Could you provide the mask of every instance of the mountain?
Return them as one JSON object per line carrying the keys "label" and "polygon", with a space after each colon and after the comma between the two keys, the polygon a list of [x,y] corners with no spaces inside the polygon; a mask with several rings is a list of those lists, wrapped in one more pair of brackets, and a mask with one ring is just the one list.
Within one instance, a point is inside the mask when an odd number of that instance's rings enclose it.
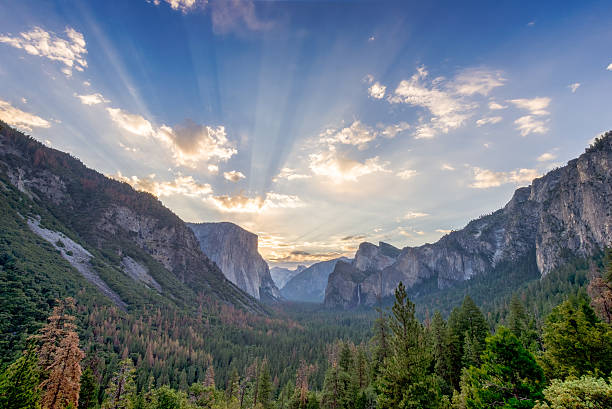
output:
{"label": "mountain", "polygon": [[409,287],[432,286],[439,289],[453,286],[460,282],[490,273],[503,264],[534,266],[542,277],[574,257],[586,257],[594,254],[612,243],[612,131],[599,138],[579,157],[533,181],[530,186],[517,189],[504,208],[472,221],[464,228],[446,235],[435,243],[398,250],[384,243],[377,245],[362,242],[352,263],[338,263],[329,278],[325,296],[325,305],[332,308],[374,304],[378,296],[385,297],[391,295],[400,281]]}
{"label": "mountain", "polygon": [[235,224],[226,222],[218,223],[188,223],[189,228],[193,231],[199,243],[200,247],[219,267],[227,279],[252,296],[263,301],[274,302],[280,299],[280,292],[272,279],[267,263],[258,252],[258,236],[246,230]]}
{"label": "mountain", "polygon": [[295,276],[307,268],[307,266],[303,265],[299,265],[294,269],[279,267],[271,267],[270,272],[271,276],[277,287],[282,289],[286,283],[290,280]]}
{"label": "mountain", "polygon": [[51,245],[54,250],[112,303],[123,309],[137,308],[152,303],[164,302],[194,308],[203,301],[228,304],[254,312],[265,312],[261,305],[225,278],[220,270],[201,250],[194,234],[185,223],[151,194],[137,191],[127,184],[109,178],[89,168],[70,155],[48,147],[0,122],[0,195],[3,202],[11,203],[12,211],[4,213],[5,221],[15,225],[19,235],[34,234]]}
{"label": "mountain", "polygon": [[343,257],[335,259],[316,263],[300,272],[288,281],[286,285],[281,290],[281,295],[288,300],[294,301],[311,302],[319,303],[323,302],[325,294],[325,290],[329,276],[334,269],[338,261],[350,262],[350,259]]}

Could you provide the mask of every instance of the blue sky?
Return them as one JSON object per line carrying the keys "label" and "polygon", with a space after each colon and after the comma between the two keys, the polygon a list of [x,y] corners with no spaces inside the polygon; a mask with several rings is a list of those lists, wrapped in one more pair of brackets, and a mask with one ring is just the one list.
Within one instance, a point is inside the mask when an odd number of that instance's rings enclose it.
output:
{"label": "blue sky", "polygon": [[611,128],[612,118],[612,6],[606,1],[558,2],[507,2],[258,1],[142,0],[93,2],[4,0],[0,5],[0,117],[57,149],[70,152],[92,168],[154,194],[186,221],[233,221],[260,235],[260,251],[273,264],[308,263],[341,255],[352,256],[360,241],[386,241],[400,247],[435,241],[445,233],[506,204],[515,188],[579,155],[595,136]]}

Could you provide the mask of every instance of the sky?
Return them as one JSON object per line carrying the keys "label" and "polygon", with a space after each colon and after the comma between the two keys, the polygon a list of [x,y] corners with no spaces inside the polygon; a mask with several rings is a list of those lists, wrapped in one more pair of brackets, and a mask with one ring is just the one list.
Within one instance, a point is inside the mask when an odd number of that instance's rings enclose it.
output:
{"label": "sky", "polygon": [[353,255],[360,242],[387,242],[401,248],[437,241],[441,236],[505,205],[516,188],[581,154],[594,137],[612,128],[612,6],[609,1],[483,1],[449,2],[185,0],[48,1],[4,0],[0,3],[0,118],[54,148],[71,153],[92,168],[154,195],[187,222],[232,221],[259,235],[259,250],[271,265],[288,266]]}

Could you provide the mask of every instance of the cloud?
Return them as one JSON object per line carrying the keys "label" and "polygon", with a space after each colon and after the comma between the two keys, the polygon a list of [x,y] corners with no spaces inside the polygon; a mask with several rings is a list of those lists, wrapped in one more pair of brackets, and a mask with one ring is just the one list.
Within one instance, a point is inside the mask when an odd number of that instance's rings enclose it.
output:
{"label": "cloud", "polygon": [[110,102],[110,101],[104,98],[102,94],[98,93],[83,95],[79,95],[75,93],[74,96],[80,99],[81,103],[89,106],[98,104],[102,103],[106,103]]}
{"label": "cloud", "polygon": [[486,96],[495,88],[503,86],[506,80],[500,71],[493,71],[479,68],[477,69],[468,69],[463,71],[456,76],[453,82],[453,86],[457,94],[471,96],[469,95],[480,94]]}
{"label": "cloud", "polygon": [[241,172],[239,171],[231,170],[233,171],[225,172],[223,173],[225,179],[232,182],[237,182],[247,177]]}
{"label": "cloud", "polygon": [[444,164],[441,166],[441,170],[448,171],[454,171],[455,169],[454,167],[449,164]]}
{"label": "cloud", "polygon": [[409,220],[424,217],[429,216],[429,214],[421,212],[412,211],[408,211],[403,217],[404,220]]}
{"label": "cloud", "polygon": [[535,178],[539,176],[537,170],[533,169],[521,169],[508,172],[497,172],[477,167],[473,167],[474,181],[469,187],[483,189],[500,186],[500,185],[510,183],[520,184],[529,183]]}
{"label": "cloud", "polygon": [[257,17],[255,10],[255,5],[253,0],[218,0],[209,3],[211,10],[211,16],[213,27],[213,31],[218,34],[224,34],[239,29],[247,28],[252,31],[262,31],[271,29],[274,24],[270,21],[263,21]]}
{"label": "cloud", "polygon": [[157,197],[180,195],[191,197],[197,197],[206,198],[213,191],[210,184],[203,184],[196,182],[192,176],[183,176],[179,174],[173,181],[159,181],[155,180],[155,175],[151,175],[140,179],[136,176],[128,177],[124,176],[119,172],[115,175],[111,175],[112,178],[130,184],[134,189],[151,193]]}
{"label": "cloud", "polygon": [[401,179],[406,180],[410,179],[414,176],[418,174],[419,173],[415,170],[409,169],[405,170],[403,170],[396,173],[396,176],[400,178]]}
{"label": "cloud", "polygon": [[386,86],[383,85],[378,82],[376,82],[368,88],[369,95],[373,98],[377,99],[381,99],[384,97],[386,90]]}
{"label": "cloud", "polygon": [[50,122],[36,115],[23,111],[18,108],[14,107],[8,102],[0,99],[0,119],[8,124],[29,132],[31,132],[33,128],[48,128],[51,126]]}
{"label": "cloud", "polygon": [[495,124],[501,122],[503,118],[500,116],[496,116],[494,117],[488,117],[482,118],[476,121],[477,126],[479,127],[488,124]]}
{"label": "cloud", "polygon": [[364,235],[348,235],[350,236],[346,236],[340,239],[342,241],[349,241],[362,240],[366,238],[368,236]]}
{"label": "cloud", "polygon": [[[446,133],[461,126],[470,115],[469,111],[473,109],[476,105],[464,101],[450,91],[444,90],[439,85],[442,79],[437,79],[427,82],[428,71],[424,67],[419,67],[414,75],[408,80],[402,80],[392,95],[386,99],[391,103],[403,103],[426,108],[432,116],[429,123],[418,126],[415,131],[415,138],[431,138],[440,133]],[[465,92],[471,92],[466,82],[459,88]],[[457,90],[457,85],[450,85],[451,89]]]}
{"label": "cloud", "polygon": [[129,113],[118,108],[110,108],[106,109],[114,122],[121,128],[135,135],[143,137],[154,137],[170,149],[177,164],[189,167],[195,167],[198,162],[219,161],[224,161],[235,155],[238,151],[229,144],[224,126],[212,127],[195,123],[188,119],[182,124],[172,127],[163,125],[156,129],[148,120],[139,115]]}
{"label": "cloud", "polygon": [[66,76],[71,76],[73,68],[82,72],[87,66],[87,62],[84,56],[87,54],[86,43],[82,34],[70,27],[65,28],[66,38],[62,38],[52,32],[46,31],[39,27],[35,27],[30,31],[26,32],[22,32],[15,36],[5,35],[0,36],[0,43],[4,43],[16,48],[22,49],[29,54],[44,57],[64,64],[62,71]]}
{"label": "cloud", "polygon": [[[185,13],[193,9],[197,6],[204,3],[203,1],[189,0],[163,0],[164,2],[169,4],[171,8],[175,10],[179,10]],[[156,5],[161,4],[161,0],[154,0],[150,1],[148,0],[146,1],[151,2]]]}
{"label": "cloud", "polygon": [[243,194],[231,195],[210,196],[208,199],[216,208],[223,212],[246,213],[259,213],[271,209],[295,208],[302,207],[306,204],[297,196],[281,194],[270,192],[263,197],[261,196],[249,197]]}
{"label": "cloud", "polygon": [[609,71],[612,71],[612,63],[610,63],[607,67],[606,69]]}
{"label": "cloud", "polygon": [[212,174],[217,174],[219,172],[219,168],[218,165],[214,164],[210,164],[207,166],[207,170]]}
{"label": "cloud", "polygon": [[574,93],[575,93],[577,89],[581,86],[581,83],[575,83],[568,85],[568,88],[570,88],[573,94]]}
{"label": "cloud", "polygon": [[448,234],[452,232],[452,230],[444,229],[436,229],[435,231],[439,233],[446,234]]}
{"label": "cloud", "polygon": [[139,115],[129,113],[118,108],[109,108],[106,109],[110,116],[112,121],[116,123],[121,128],[131,133],[139,136],[148,137],[154,135],[154,130],[152,124],[145,118]]}
{"label": "cloud", "polygon": [[546,152],[548,153],[544,153],[537,158],[537,161],[541,162],[545,162],[550,161],[556,159],[556,155]]}
{"label": "cloud", "polygon": [[367,158],[363,163],[338,154],[334,149],[325,152],[315,153],[309,155],[310,162],[309,166],[314,174],[330,178],[336,184],[348,181],[356,182],[360,177],[374,173],[381,172],[390,172],[387,168],[388,162],[380,162],[378,157]]}
{"label": "cloud", "polygon": [[285,179],[291,181],[291,180],[306,179],[311,177],[310,175],[302,174],[298,173],[297,170],[286,167],[282,169],[281,169],[280,173],[274,178],[274,182],[280,179]]}
{"label": "cloud", "polygon": [[551,102],[551,98],[547,97],[537,97],[530,99],[516,99],[508,100],[508,102],[513,103],[517,107],[521,109],[528,110],[533,115],[541,116],[550,114],[546,110]]}
{"label": "cloud", "polygon": [[546,124],[546,121],[538,119],[532,115],[528,115],[519,118],[513,122],[517,125],[517,128],[520,132],[521,136],[526,136],[533,133],[542,134],[546,133],[549,129]]}
{"label": "cloud", "polygon": [[488,106],[490,110],[501,110],[507,108],[507,106],[504,106],[496,102],[492,101],[490,102],[489,102]]}
{"label": "cloud", "polygon": [[348,127],[343,128],[339,130],[330,127],[320,134],[320,142],[331,145],[336,144],[343,144],[357,146],[361,149],[365,149],[367,143],[375,139],[377,135],[373,129],[361,123],[360,121],[356,120]]}
{"label": "cloud", "polygon": [[346,255],[342,252],[330,252],[312,253],[307,251],[299,250],[294,250],[287,253],[282,253],[267,257],[268,261],[277,263],[282,262],[294,262],[307,263],[331,260]]}
{"label": "cloud", "polygon": [[403,122],[403,121],[396,124],[389,125],[385,126],[382,127],[384,128],[380,131],[380,135],[386,138],[393,138],[398,134],[410,128],[410,126],[407,122]]}

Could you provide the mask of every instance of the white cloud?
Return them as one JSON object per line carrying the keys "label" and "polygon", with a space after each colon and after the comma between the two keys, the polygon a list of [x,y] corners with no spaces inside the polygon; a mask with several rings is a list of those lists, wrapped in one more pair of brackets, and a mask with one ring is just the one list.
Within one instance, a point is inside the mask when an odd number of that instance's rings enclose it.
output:
{"label": "white cloud", "polygon": [[488,124],[495,124],[501,122],[503,118],[500,116],[496,116],[494,117],[488,117],[482,118],[476,121],[477,126],[479,127]]}
{"label": "white cloud", "polygon": [[504,106],[496,102],[492,101],[490,102],[489,102],[488,106],[490,110],[501,110],[507,108],[507,106]]}
{"label": "white cloud", "polygon": [[446,234],[448,234],[452,232],[452,230],[444,229],[436,229],[435,231],[439,233]]}
{"label": "white cloud", "polygon": [[513,103],[516,107],[529,111],[530,115],[523,116],[514,121],[517,126],[517,128],[520,132],[521,136],[526,136],[533,133],[542,134],[548,132],[547,120],[538,119],[537,116],[545,116],[550,114],[546,109],[552,100],[548,97],[537,97],[532,99],[515,99],[507,101]]}
{"label": "white cloud", "polygon": [[[392,103],[404,103],[425,108],[431,113],[432,117],[429,123],[416,127],[415,138],[431,138],[440,133],[446,133],[461,126],[470,115],[469,111],[473,109],[476,105],[464,101],[450,92],[439,88],[440,79],[436,79],[427,83],[426,80],[428,73],[425,67],[420,67],[414,75],[408,80],[402,80],[394,92],[387,100]],[[469,86],[465,83],[461,88],[464,92],[468,92]],[[456,85],[451,85],[450,89],[456,89]]]}
{"label": "white cloud", "polygon": [[110,101],[104,98],[102,94],[98,93],[89,94],[83,95],[79,95],[75,93],[74,96],[80,99],[81,103],[82,103],[86,105],[94,105],[102,103],[106,103],[110,102]]}
{"label": "white cloud", "polygon": [[118,108],[109,108],[106,109],[110,116],[112,121],[116,123],[121,128],[131,133],[139,136],[148,137],[154,135],[154,130],[152,124],[146,119],[139,115],[129,113]]}
{"label": "white cloud", "polygon": [[396,176],[400,178],[401,179],[406,180],[410,179],[414,176],[418,174],[419,173],[415,170],[409,169],[405,170],[403,170],[396,173]]}
{"label": "white cloud", "polygon": [[6,35],[0,36],[0,43],[5,43],[18,49],[22,49],[29,54],[44,57],[64,64],[62,72],[68,76],[72,76],[72,69],[83,71],[87,66],[87,62],[84,56],[87,54],[86,43],[82,34],[70,27],[65,28],[66,39],[60,37],[54,33],[46,31],[39,27],[35,27],[30,31],[20,33],[14,36]]}
{"label": "white cloud", "polygon": [[398,134],[410,128],[410,126],[407,122],[403,122],[403,121],[396,124],[389,125],[385,126],[382,127],[384,128],[380,131],[380,135],[386,138],[393,138]]}
{"label": "white cloud", "polygon": [[408,211],[403,217],[404,220],[409,220],[424,217],[429,216],[429,214],[427,213],[412,211]]}
{"label": "white cloud", "polygon": [[233,195],[210,196],[207,200],[211,203],[218,209],[223,212],[246,213],[260,213],[266,210],[274,209],[297,208],[306,205],[298,196],[281,194],[272,192],[268,192],[264,197],[258,196],[252,197],[248,197],[242,194]]}
{"label": "white cloud", "polygon": [[231,170],[233,171],[225,172],[223,173],[225,179],[232,182],[237,182],[247,177],[241,172],[239,171]]}
{"label": "white cloud", "polygon": [[384,162],[381,163],[378,157],[367,158],[363,163],[338,154],[334,149],[325,152],[315,153],[309,155],[310,162],[309,166],[314,174],[330,178],[335,183],[341,183],[347,181],[357,181],[360,177],[374,173],[381,172],[390,172],[387,168],[388,163]]}
{"label": "white cloud", "polygon": [[112,178],[130,184],[134,189],[148,192],[157,197],[180,195],[191,197],[200,197],[205,198],[212,193],[212,187],[206,183],[204,184],[196,182],[192,176],[183,176],[179,174],[173,181],[159,181],[155,180],[155,175],[151,175],[140,179],[136,176],[128,177],[124,176],[119,172],[115,175],[111,175]]}
{"label": "white cloud", "polygon": [[545,162],[550,161],[556,159],[556,155],[546,152],[548,153],[544,153],[537,158],[537,161],[541,162]]}
{"label": "white cloud", "polygon": [[[129,113],[118,108],[107,108],[110,117],[119,127],[133,134],[144,137],[153,137],[162,142],[171,152],[177,164],[189,167],[195,167],[198,162],[225,161],[238,152],[234,149],[228,141],[224,126],[213,127],[197,124],[189,120],[173,128],[164,124],[156,129],[148,120],[139,115]],[[218,172],[218,168],[212,170],[213,174]]]}
{"label": "white cloud", "polygon": [[521,136],[526,136],[533,133],[542,134],[548,132],[548,128],[545,121],[531,115],[527,115],[519,118],[513,122],[517,125],[517,128],[520,132]]}
{"label": "white cloud", "polygon": [[384,97],[386,90],[386,86],[383,85],[378,82],[375,82],[374,84],[370,86],[368,90],[369,94],[372,98],[378,99],[382,99]]}
{"label": "white cloud", "polygon": [[299,172],[297,170],[286,167],[282,169],[281,170],[274,180],[275,181],[279,180],[280,179],[285,179],[291,181],[291,180],[306,179],[312,177],[309,175],[297,173]]}
{"label": "white cloud", "polygon": [[453,82],[453,86],[457,94],[464,95],[468,95],[480,94],[485,96],[489,94],[493,89],[504,85],[505,79],[500,71],[492,71],[479,68],[477,69],[468,69],[463,71],[456,76]]}
{"label": "white cloud", "polygon": [[547,97],[538,97],[530,99],[515,99],[507,101],[513,103],[516,107],[530,111],[531,114],[541,116],[550,114],[546,110],[551,102],[551,98]]}
{"label": "white cloud", "polygon": [[[185,13],[196,7],[200,3],[203,1],[189,0],[162,0],[166,3],[168,3],[171,8],[175,10],[179,10]],[[161,4],[161,0],[148,0],[146,1],[151,2],[156,5]]]}
{"label": "white cloud", "polygon": [[217,174],[219,172],[219,168],[218,165],[214,164],[209,164],[207,167],[208,171],[212,174]]}
{"label": "white cloud", "polygon": [[473,167],[474,181],[469,187],[481,189],[499,186],[503,184],[512,183],[519,184],[530,183],[534,178],[538,177],[538,172],[534,169],[520,169],[508,172],[497,172],[481,168]]}
{"label": "white cloud", "polygon": [[52,125],[50,122],[34,114],[23,111],[18,108],[14,107],[8,102],[0,99],[0,120],[23,130],[31,132],[33,128],[48,128]]}
{"label": "white cloud", "polygon": [[332,145],[337,143],[356,146],[363,150],[367,145],[367,143],[375,139],[377,135],[373,129],[361,123],[360,121],[356,120],[348,127],[343,128],[339,130],[331,128],[327,129],[322,133],[320,135],[320,142]]}
{"label": "white cloud", "polygon": [[607,67],[606,69],[609,71],[612,71],[612,63],[610,63]]}
{"label": "white cloud", "polygon": [[574,93],[575,93],[577,89],[581,86],[581,83],[575,83],[568,85],[568,88],[570,88],[573,94]]}
{"label": "white cloud", "polygon": [[449,164],[444,164],[441,166],[441,170],[450,171],[454,171],[455,169],[454,167]]}

